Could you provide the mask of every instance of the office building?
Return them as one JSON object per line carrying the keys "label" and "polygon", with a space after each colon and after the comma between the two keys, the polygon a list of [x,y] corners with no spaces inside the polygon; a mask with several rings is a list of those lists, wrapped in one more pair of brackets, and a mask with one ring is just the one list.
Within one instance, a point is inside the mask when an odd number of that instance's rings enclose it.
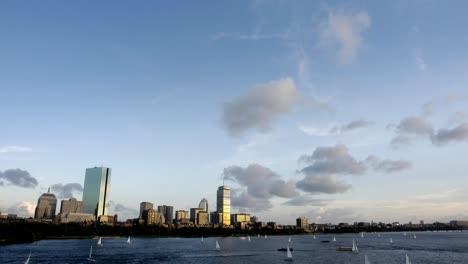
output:
{"label": "office building", "polygon": [[87,168],[86,170],[84,186],[83,191],[83,213],[94,214],[96,218],[102,215],[107,215],[107,204],[109,201],[110,181],[111,175],[111,169],[104,167],[96,167],[92,168]]}
{"label": "office building", "polygon": [[232,214],[231,217],[231,224],[244,223],[246,224],[251,222],[251,219],[250,214],[243,213],[240,213],[236,214]]}
{"label": "office building", "polygon": [[144,211],[149,209],[153,209],[153,204],[149,202],[141,202],[140,204],[139,219],[142,219],[143,215],[143,213]]}
{"label": "office building", "polygon": [[144,211],[143,212],[142,219],[143,219],[146,225],[150,225],[159,224],[159,215],[158,211],[152,209],[148,209]]}
{"label": "office building", "polygon": [[177,210],[175,214],[175,221],[178,223],[183,223],[185,224],[190,222],[188,211],[182,210]]}
{"label": "office building", "polygon": [[42,194],[39,198],[37,204],[35,211],[35,218],[38,219],[52,219],[55,217],[56,213],[57,199],[55,195],[51,193],[50,192],[50,188],[49,188],[47,193]]}
{"label": "office building", "polygon": [[209,224],[209,216],[208,212],[204,211],[199,211],[197,214],[196,220],[195,224],[200,225],[205,225]]}
{"label": "office building", "polygon": [[203,210],[202,211],[210,212],[209,211],[208,203],[207,199],[203,198],[200,202],[199,204],[199,208]]}
{"label": "office building", "polygon": [[96,219],[94,214],[73,213],[72,213],[60,213],[58,216],[58,222],[61,223],[83,223],[87,222],[90,223],[95,221]]}
{"label": "office building", "polygon": [[191,208],[190,211],[190,221],[195,224],[197,223],[197,217],[199,212],[202,211],[200,208]]}
{"label": "office building", "polygon": [[300,217],[296,219],[296,227],[300,228],[307,229],[309,228],[308,219],[309,218],[304,217]]}
{"label": "office building", "polygon": [[61,203],[60,214],[77,213],[82,213],[83,209],[83,202],[81,201],[77,201],[77,199],[76,198],[72,198],[68,200],[62,200]]}
{"label": "office building", "polygon": [[173,206],[161,205],[162,206],[158,206],[158,212],[163,215],[165,219],[165,223],[167,224],[171,224],[173,222],[174,216],[174,208]]}
{"label": "office building", "polygon": [[216,220],[217,224],[228,225],[230,225],[231,197],[230,192],[230,188],[227,186],[222,186],[218,187],[217,194],[217,211]]}

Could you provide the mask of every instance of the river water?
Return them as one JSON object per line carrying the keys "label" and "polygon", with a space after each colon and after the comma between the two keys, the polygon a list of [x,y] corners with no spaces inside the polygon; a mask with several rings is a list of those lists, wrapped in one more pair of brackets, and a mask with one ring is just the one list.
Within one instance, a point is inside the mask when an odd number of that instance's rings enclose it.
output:
{"label": "river water", "polygon": [[[97,239],[46,240],[28,244],[12,245],[0,247],[0,263],[24,263],[31,251],[30,264],[39,263],[89,263],[87,259],[91,245],[93,249],[93,259],[98,263],[179,263],[208,264],[212,263],[237,264],[252,263],[256,264],[285,263],[286,252],[277,251],[278,248],[287,248],[289,236],[271,236],[267,238],[261,237],[251,237],[250,243],[246,237],[213,237],[205,238],[203,243],[200,238],[132,238],[132,244],[126,244],[127,238],[102,238],[103,246],[96,246]],[[336,235],[336,242],[321,242],[333,239],[333,235],[317,235],[315,240],[311,235],[292,236],[291,244],[294,263],[312,263],[317,264],[364,263],[364,254],[374,264],[380,263],[390,264],[405,263],[406,253],[413,264],[458,263],[468,263],[468,232],[422,232],[408,233],[405,237],[403,233],[390,233],[374,234],[365,234],[364,239],[358,234]],[[337,247],[351,247],[353,239],[358,247],[359,253],[337,251]],[[215,250],[216,239],[219,243],[222,250]],[[395,243],[390,244],[390,237]],[[416,240],[412,235],[416,233]]]}

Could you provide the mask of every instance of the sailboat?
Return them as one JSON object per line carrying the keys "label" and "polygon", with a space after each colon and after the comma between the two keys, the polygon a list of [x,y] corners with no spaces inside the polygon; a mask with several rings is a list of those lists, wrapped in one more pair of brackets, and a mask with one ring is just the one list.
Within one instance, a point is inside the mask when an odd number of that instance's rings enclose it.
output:
{"label": "sailboat", "polygon": [[97,243],[98,246],[103,246],[102,242],[102,238],[100,236]]}
{"label": "sailboat", "polygon": [[356,244],[355,243],[354,239],[353,240],[352,252],[354,253],[358,253],[358,248]]}
{"label": "sailboat", "polygon": [[334,236],[332,241],[335,242],[336,242],[336,237]]}
{"label": "sailboat", "polygon": [[364,257],[364,264],[370,264],[370,260],[369,262],[368,258],[366,254]]}
{"label": "sailboat", "polygon": [[416,235],[414,234],[413,238],[416,239]]}
{"label": "sailboat", "polygon": [[248,240],[250,243],[251,239],[250,236],[248,234]]}
{"label": "sailboat", "polygon": [[260,234],[258,234],[257,237],[260,237]]}
{"label": "sailboat", "polygon": [[25,260],[25,264],[29,264],[30,259],[31,255],[31,250],[29,254],[29,255],[26,261]]}
{"label": "sailboat", "polygon": [[128,245],[129,244],[132,244],[130,235],[127,240]]}
{"label": "sailboat", "polygon": [[95,262],[95,259],[92,258],[92,246],[91,246],[89,255],[90,256],[86,259],[91,262]]}
{"label": "sailboat", "polygon": [[407,254],[406,255],[406,259],[405,263],[407,264],[411,264],[411,262]]}
{"label": "sailboat", "polygon": [[314,241],[316,238],[316,236],[314,234],[313,237]]}
{"label": "sailboat", "polygon": [[204,239],[202,235],[201,240],[201,242],[204,243]]}
{"label": "sailboat", "polygon": [[291,243],[291,236],[289,236],[288,243]]}
{"label": "sailboat", "polygon": [[288,243],[287,250],[287,256],[285,260],[288,261],[292,261],[293,259],[293,257],[291,251],[289,247],[289,245]]}
{"label": "sailboat", "polygon": [[391,237],[390,239],[390,244],[393,244],[394,243]]}
{"label": "sailboat", "polygon": [[219,244],[217,240],[216,241],[216,250],[220,251],[219,250],[221,249]]}
{"label": "sailboat", "polygon": [[378,235],[379,238],[381,236],[379,232]]}
{"label": "sailboat", "polygon": [[407,234],[405,231],[403,235],[406,236]]}
{"label": "sailboat", "polygon": [[268,237],[265,233],[264,238],[268,238]]}
{"label": "sailboat", "polygon": [[364,238],[364,233],[361,233],[361,238]]}

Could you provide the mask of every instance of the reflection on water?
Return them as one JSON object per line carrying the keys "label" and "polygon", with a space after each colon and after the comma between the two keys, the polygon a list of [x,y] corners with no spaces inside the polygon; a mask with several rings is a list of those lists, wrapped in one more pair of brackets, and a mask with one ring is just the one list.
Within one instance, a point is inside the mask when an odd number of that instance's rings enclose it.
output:
{"label": "reflection on water", "polygon": [[[204,243],[198,238],[132,238],[132,244],[126,243],[128,238],[106,238],[102,240],[103,246],[97,248],[95,239],[51,240],[38,242],[31,244],[13,245],[0,247],[0,263],[24,263],[31,250],[32,254],[30,263],[86,263],[91,245],[93,245],[93,257],[97,263],[187,263],[200,264],[217,263],[234,264],[253,263],[257,264],[266,263],[285,263],[286,252],[277,251],[278,248],[283,248],[287,246],[289,236],[272,236],[267,238],[261,237],[252,237],[250,242],[244,238],[237,237],[215,238],[204,238]],[[317,235],[315,241],[311,235],[297,236],[292,236],[291,246],[293,250],[294,263],[333,263],[342,264],[364,263],[364,254],[373,263],[405,263],[405,253],[409,256],[413,264],[458,263],[468,263],[468,232],[419,232],[416,239],[411,235],[404,236],[403,233],[381,233],[380,237],[376,234],[368,234],[363,238],[358,234],[336,235],[337,242],[322,243],[323,240],[332,240],[333,236],[327,235]],[[339,247],[351,247],[353,238],[359,248],[359,254],[335,251]],[[221,250],[217,251],[215,247],[216,239],[220,243]],[[395,243],[389,243],[390,236]]]}

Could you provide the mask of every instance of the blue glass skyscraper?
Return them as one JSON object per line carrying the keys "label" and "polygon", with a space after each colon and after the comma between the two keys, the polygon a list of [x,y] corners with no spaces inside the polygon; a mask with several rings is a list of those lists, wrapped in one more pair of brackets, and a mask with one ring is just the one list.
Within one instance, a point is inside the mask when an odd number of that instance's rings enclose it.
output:
{"label": "blue glass skyscraper", "polygon": [[87,168],[86,170],[84,186],[83,193],[83,213],[93,214],[97,217],[103,215],[107,215],[107,203],[109,202],[108,197],[109,197],[110,183],[111,169],[104,167],[95,167],[93,168]]}

